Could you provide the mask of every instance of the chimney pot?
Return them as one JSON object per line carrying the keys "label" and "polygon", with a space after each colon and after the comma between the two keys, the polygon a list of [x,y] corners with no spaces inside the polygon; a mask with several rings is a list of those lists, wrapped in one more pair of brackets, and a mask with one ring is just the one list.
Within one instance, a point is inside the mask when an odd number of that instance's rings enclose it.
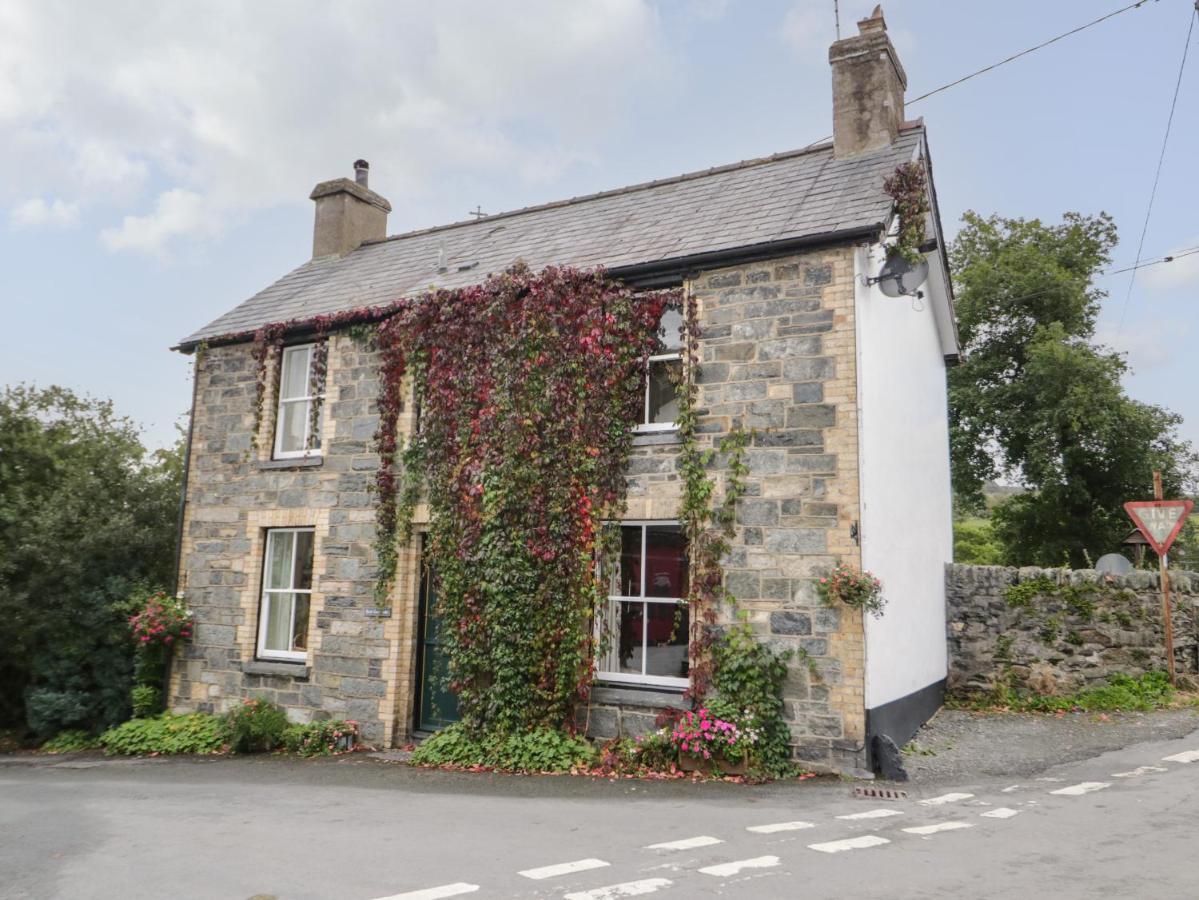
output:
{"label": "chimney pot", "polygon": [[829,58],[832,71],[834,127],[834,157],[844,158],[885,148],[895,140],[904,118],[904,94],[907,84],[906,75],[887,33],[881,5],[876,7],[871,16],[858,22],[859,34],[836,41],[830,48]]}
{"label": "chimney pot", "polygon": [[368,187],[369,164],[363,159],[354,162],[355,179],[341,178],[317,184],[309,196],[316,203],[313,245],[313,257],[344,256],[367,242],[382,240],[386,237],[387,217],[392,208],[387,200]]}

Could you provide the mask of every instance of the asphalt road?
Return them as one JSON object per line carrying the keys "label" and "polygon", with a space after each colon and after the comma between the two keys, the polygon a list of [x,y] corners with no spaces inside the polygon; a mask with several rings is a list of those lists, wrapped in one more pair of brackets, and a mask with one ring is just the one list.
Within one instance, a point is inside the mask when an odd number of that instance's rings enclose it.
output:
{"label": "asphalt road", "polygon": [[566,897],[575,900],[657,894],[662,897],[963,898],[1191,898],[1199,896],[1194,856],[1199,812],[1199,731],[1181,739],[1138,744],[1027,777],[912,785],[906,801],[854,799],[851,784],[834,782],[755,786],[484,776],[419,771],[363,758],[309,763],[279,759],[104,761],[0,758],[0,896],[18,898],[303,898]]}

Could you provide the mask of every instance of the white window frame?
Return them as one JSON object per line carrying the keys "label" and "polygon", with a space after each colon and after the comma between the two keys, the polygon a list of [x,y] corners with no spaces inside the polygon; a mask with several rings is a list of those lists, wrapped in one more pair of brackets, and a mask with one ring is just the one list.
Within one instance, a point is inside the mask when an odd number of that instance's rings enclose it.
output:
{"label": "white window frame", "polygon": [[[324,393],[313,395],[308,393],[311,389],[311,372],[315,343],[285,346],[280,354],[279,365],[279,395],[276,400],[275,435],[273,446],[273,459],[299,458],[322,455],[323,446],[309,448],[312,426],[311,405],[314,401],[321,400],[322,408],[318,414],[318,430],[323,422],[323,407]],[[282,445],[284,417],[283,412],[285,404],[303,404],[304,433],[303,448],[299,450],[283,450]],[[301,351],[307,352],[307,361],[305,368],[305,395],[300,397],[282,397],[286,360],[289,355]]]}
{"label": "white window frame", "polygon": [[[603,616],[597,624],[600,636],[603,637],[603,628],[614,621],[613,609],[619,609],[620,602],[668,604],[672,607],[687,603],[687,598],[661,598],[645,596],[647,569],[645,561],[647,545],[647,526],[681,526],[677,520],[621,520],[617,525],[621,527],[641,527],[641,575],[640,596],[626,596],[611,593],[612,589],[620,584],[619,564],[615,573],[616,581],[610,582]],[[599,666],[603,661],[602,657],[597,660],[596,680],[605,683],[617,683],[685,689],[690,686],[690,678],[602,671]],[[642,664],[644,669],[647,646],[648,615],[642,614]],[[690,673],[690,635],[688,632],[687,641],[688,669]]]}
{"label": "white window frame", "polygon": [[668,353],[658,354],[648,357],[645,372],[645,388],[641,413],[641,422],[634,428],[635,433],[652,433],[678,430],[678,425],[675,421],[668,422],[652,423],[648,421],[650,414],[650,394],[651,386],[650,371],[653,363],[670,361],[681,360],[681,351],[675,351]]}
{"label": "white window frame", "polygon": [[[257,657],[263,659],[297,662],[307,662],[308,651],[279,650],[266,648],[266,624],[269,620],[270,606],[274,601],[271,595],[284,594],[307,594],[309,604],[309,633],[312,626],[312,589],[298,589],[294,587],[296,578],[296,564],[295,549],[298,542],[293,540],[291,564],[289,568],[289,583],[293,586],[286,588],[268,588],[268,581],[272,550],[276,535],[287,533],[313,533],[314,578],[316,548],[315,529],[311,527],[295,527],[291,528],[271,528],[266,530],[262,567],[262,591],[260,599],[257,642]],[[289,620],[288,635],[294,635],[296,605],[292,602]]]}

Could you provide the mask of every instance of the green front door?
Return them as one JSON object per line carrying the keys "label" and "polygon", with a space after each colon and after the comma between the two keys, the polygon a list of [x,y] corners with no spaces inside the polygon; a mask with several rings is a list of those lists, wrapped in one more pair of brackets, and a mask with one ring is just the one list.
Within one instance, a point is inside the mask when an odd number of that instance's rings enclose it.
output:
{"label": "green front door", "polygon": [[442,642],[442,621],[438,611],[434,579],[427,565],[422,564],[420,596],[418,657],[419,686],[415,719],[417,731],[436,731],[459,719],[457,697],[449,691],[449,654]]}

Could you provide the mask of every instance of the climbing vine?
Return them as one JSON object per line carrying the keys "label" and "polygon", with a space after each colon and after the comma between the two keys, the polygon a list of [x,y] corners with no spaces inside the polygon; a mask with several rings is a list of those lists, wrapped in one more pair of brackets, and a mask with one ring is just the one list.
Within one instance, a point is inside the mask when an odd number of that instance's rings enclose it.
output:
{"label": "climbing vine", "polygon": [[251,447],[257,451],[264,410],[265,399],[269,387],[271,394],[278,394],[279,367],[277,363],[282,346],[285,327],[282,323],[274,323],[263,326],[254,333],[251,353],[256,366],[256,381],[254,405],[254,421],[251,436]]}
{"label": "climbing vine", "polygon": [[310,417],[307,444],[307,449],[311,450],[319,445],[320,437],[319,430],[327,370],[328,348],[328,339],[323,329],[318,332],[312,351],[309,375],[309,396],[313,398],[310,404],[309,413]]}
{"label": "climbing vine", "polygon": [[925,217],[929,210],[925,173],[922,164],[912,161],[897,167],[894,173],[884,180],[884,191],[893,199],[899,222],[898,236],[892,251],[914,265],[923,258],[919,248],[925,243]]}
{"label": "climbing vine", "polygon": [[[677,388],[678,410],[676,421],[681,442],[680,465],[683,481],[683,495],[679,511],[679,519],[687,541],[690,564],[690,582],[687,600],[690,613],[690,648],[691,656],[689,696],[699,700],[708,693],[713,673],[713,645],[718,637],[717,624],[721,604],[731,599],[724,585],[723,561],[730,548],[730,540],[735,534],[736,503],[745,492],[744,478],[749,473],[743,457],[750,435],[738,425],[723,437],[716,449],[701,447],[697,439],[697,402],[700,368],[699,349],[700,331],[696,299],[688,291],[683,300],[684,333],[683,376]],[[717,452],[726,459],[723,496],[715,503],[716,483],[708,471]]]}
{"label": "climbing vine", "polygon": [[[456,694],[465,728],[473,732],[516,732],[541,727],[572,729],[575,704],[586,696],[594,645],[590,618],[605,593],[597,582],[594,563],[599,524],[622,504],[633,423],[642,402],[642,377],[663,310],[675,297],[670,293],[639,295],[592,272],[552,267],[536,274],[520,265],[475,287],[430,293],[402,305],[377,331],[381,365],[377,530],[380,598],[387,596],[395,570],[395,547],[406,528],[417,485],[423,485],[429,510],[427,549],[438,579],[439,609],[450,651],[450,689]],[[401,449],[396,427],[409,386],[420,401],[420,428]]]}

